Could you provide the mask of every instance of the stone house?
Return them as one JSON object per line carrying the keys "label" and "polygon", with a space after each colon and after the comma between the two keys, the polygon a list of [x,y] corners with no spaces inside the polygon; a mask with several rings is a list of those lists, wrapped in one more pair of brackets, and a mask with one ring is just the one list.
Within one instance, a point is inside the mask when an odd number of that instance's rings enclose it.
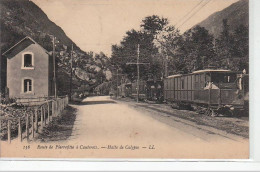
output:
{"label": "stone house", "polygon": [[13,46],[2,54],[6,59],[6,77],[5,81],[7,90],[8,92],[9,98],[31,98],[48,97],[54,95],[53,82],[53,64],[52,57],[47,50],[46,50],[40,45],[30,37],[26,37],[20,41]]}

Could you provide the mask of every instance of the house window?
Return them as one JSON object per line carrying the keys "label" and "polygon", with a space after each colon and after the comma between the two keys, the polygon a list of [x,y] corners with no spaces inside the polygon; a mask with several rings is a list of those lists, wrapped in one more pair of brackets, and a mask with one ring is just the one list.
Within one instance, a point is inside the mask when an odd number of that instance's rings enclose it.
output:
{"label": "house window", "polygon": [[34,67],[34,58],[33,53],[29,52],[25,52],[27,53],[23,53],[22,62],[22,68],[25,69],[33,69]]}
{"label": "house window", "polygon": [[24,93],[32,92],[32,80],[30,79],[25,79],[24,82]]}
{"label": "house window", "polygon": [[32,67],[32,55],[30,54],[25,54],[24,57],[24,67]]}

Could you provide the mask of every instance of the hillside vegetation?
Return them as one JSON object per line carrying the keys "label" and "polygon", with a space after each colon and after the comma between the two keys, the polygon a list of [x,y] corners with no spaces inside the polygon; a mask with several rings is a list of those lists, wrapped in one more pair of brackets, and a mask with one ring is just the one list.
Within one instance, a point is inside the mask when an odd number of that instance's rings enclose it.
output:
{"label": "hillside vegetation", "polygon": [[128,62],[135,62],[138,55],[137,50],[139,49],[140,62],[150,63],[147,65],[141,65],[140,78],[146,80],[150,78],[159,79],[172,74],[185,73],[189,73],[198,70],[210,68],[226,69],[236,71],[249,70],[249,48],[248,7],[248,1],[242,0],[228,7],[223,10],[212,15],[209,18],[181,34],[180,31],[170,24],[167,18],[160,17],[156,15],[145,17],[142,21],[139,30],[132,29],[126,32],[126,36],[121,40],[120,44],[112,46],[112,63],[118,65],[123,73],[132,81],[137,79],[136,66],[132,65],[127,65]]}
{"label": "hillside vegetation", "polygon": [[[74,46],[73,57],[73,62],[74,66],[73,71],[73,87],[74,89],[84,85],[91,89],[99,84],[101,76],[106,80],[106,73],[107,69],[104,64],[97,63],[95,57],[106,60],[108,58],[103,54],[95,54],[92,52],[84,52],[70,39],[60,27],[48,19],[47,15],[35,4],[28,0],[0,0],[0,6],[1,16],[0,21],[1,31],[0,29],[1,41],[0,49],[2,53],[26,36],[30,36],[47,50],[51,52],[52,50],[52,37],[55,36],[57,40],[56,45],[56,62],[58,69],[58,73],[57,77],[59,94],[68,94],[69,90],[71,59],[71,47]],[[4,56],[0,58],[3,60]]]}
{"label": "hillside vegetation", "polygon": [[202,27],[204,27],[208,30],[210,34],[214,35],[214,37],[219,37],[222,31],[223,26],[222,22],[224,19],[228,19],[228,25],[230,26],[231,32],[234,32],[235,28],[236,28],[240,25],[243,25],[247,27],[249,26],[249,0],[241,0],[233,4],[221,11],[215,13],[209,16],[208,18],[197,24],[198,25]]}

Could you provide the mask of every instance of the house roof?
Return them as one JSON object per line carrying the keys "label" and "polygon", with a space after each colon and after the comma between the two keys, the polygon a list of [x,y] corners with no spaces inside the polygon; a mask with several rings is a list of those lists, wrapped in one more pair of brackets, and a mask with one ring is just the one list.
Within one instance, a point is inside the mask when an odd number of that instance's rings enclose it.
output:
{"label": "house roof", "polygon": [[[10,52],[21,44],[27,40],[29,40],[31,43],[39,45],[48,55],[50,53],[40,45],[34,40],[30,37],[28,36],[27,36],[21,40],[17,43],[2,54],[2,55],[7,56],[9,53],[10,55]],[[29,45],[25,45],[26,47],[30,45],[31,44],[26,43]]]}

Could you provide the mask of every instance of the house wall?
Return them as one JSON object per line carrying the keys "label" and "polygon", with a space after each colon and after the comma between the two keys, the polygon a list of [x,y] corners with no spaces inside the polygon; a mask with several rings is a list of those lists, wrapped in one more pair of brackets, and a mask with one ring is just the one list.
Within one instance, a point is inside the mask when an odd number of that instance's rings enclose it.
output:
{"label": "house wall", "polygon": [[0,99],[2,95],[3,97],[5,93],[6,79],[6,59],[5,57],[0,55],[0,74],[1,72],[0,77]]}
{"label": "house wall", "polygon": [[[10,98],[19,97],[17,98],[22,98],[26,97],[27,98],[36,97],[40,97],[49,96],[49,55],[45,52],[43,48],[37,44],[31,44],[23,50],[21,51],[13,57],[8,57],[7,62],[7,86],[9,89],[9,94]],[[22,69],[22,54],[26,52],[33,52],[34,54],[34,69]],[[30,78],[34,81],[32,82],[33,86],[33,90],[32,93],[24,93],[22,89],[23,89],[23,82],[22,82],[24,78]]]}

